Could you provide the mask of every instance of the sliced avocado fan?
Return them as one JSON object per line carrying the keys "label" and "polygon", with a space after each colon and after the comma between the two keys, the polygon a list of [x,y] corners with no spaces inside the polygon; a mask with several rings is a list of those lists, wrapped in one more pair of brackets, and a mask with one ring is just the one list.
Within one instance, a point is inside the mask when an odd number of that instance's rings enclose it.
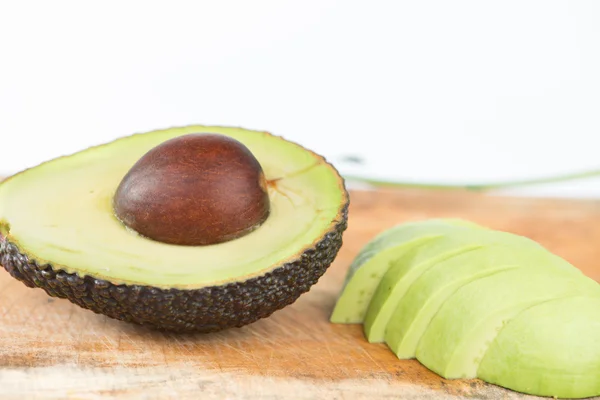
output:
{"label": "sliced avocado fan", "polygon": [[[379,283],[369,282],[370,293],[364,328],[367,339],[372,342],[384,341],[399,358],[415,358],[425,366],[445,379],[476,378],[510,389],[529,394],[562,398],[580,398],[600,396],[600,285],[565,260],[552,253],[533,240],[506,232],[480,228],[465,227],[449,230],[443,234],[418,241],[419,235],[404,238],[405,243],[415,243],[388,261],[388,265],[380,268]],[[352,272],[347,288],[359,277],[360,270]],[[345,304],[351,304],[352,299],[345,299]],[[378,235],[392,234],[392,230]]]}
{"label": "sliced avocado fan", "polygon": [[[49,295],[68,299],[78,305],[113,318],[171,331],[214,331],[254,322],[293,302],[316,282],[335,258],[342,243],[342,234],[347,227],[348,195],[341,176],[324,158],[296,144],[265,132],[234,128],[196,125],[137,134],[51,161],[17,174],[0,184],[0,263],[11,275],[28,286],[43,288]],[[228,136],[244,144],[259,162],[269,183],[270,215],[259,228],[244,236],[224,243],[202,246],[183,246],[163,243],[143,237],[125,226],[114,214],[112,201],[119,184],[130,168],[147,152],[166,141],[185,134],[210,133]]]}

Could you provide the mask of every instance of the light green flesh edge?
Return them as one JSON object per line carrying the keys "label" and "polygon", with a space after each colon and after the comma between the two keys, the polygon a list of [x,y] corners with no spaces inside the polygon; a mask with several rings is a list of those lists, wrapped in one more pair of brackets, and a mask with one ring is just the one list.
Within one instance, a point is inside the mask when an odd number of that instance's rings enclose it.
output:
{"label": "light green flesh edge", "polygon": [[395,262],[387,271],[381,280],[370,302],[364,323],[364,332],[369,342],[374,343],[384,342],[385,336],[385,329],[399,301],[415,281],[426,271],[438,263],[455,256],[489,245],[504,245],[516,248],[529,247],[534,251],[537,247],[541,253],[546,251],[541,245],[527,238],[505,232],[479,229],[465,229],[450,236],[435,239],[406,253],[403,257]]}
{"label": "light green flesh edge", "polygon": [[510,321],[500,332],[485,355],[478,370],[478,376],[486,381],[520,392],[544,396],[553,396],[561,398],[580,398],[600,395],[600,297],[577,296],[548,302],[529,308]]}
{"label": "light green flesh edge", "polygon": [[[345,194],[337,173],[319,157],[297,145],[267,133],[234,128],[206,126],[189,126],[134,135],[69,156],[53,160],[14,176],[0,185],[0,232],[18,245],[21,251],[42,263],[49,263],[70,273],[89,275],[116,283],[143,284],[166,288],[196,288],[242,280],[261,275],[296,257],[337,224],[341,206],[345,201]],[[261,164],[268,180],[278,179],[277,189],[270,189],[271,215],[260,228],[241,238],[217,245],[195,247],[170,245],[146,239],[125,228],[113,215],[112,197],[120,181],[133,164],[148,151],[168,139],[187,134],[205,132],[222,134],[235,138],[247,146]]]}
{"label": "light green flesh edge", "polygon": [[474,228],[479,226],[472,223],[458,219],[435,219],[410,223],[406,223],[390,229],[379,235],[364,246],[354,260],[346,276],[345,284],[333,310],[330,321],[334,323],[343,323],[347,324],[362,323],[372,296],[381,278],[391,263],[412,248],[449,233],[457,229],[468,227]]}
{"label": "light green flesh edge", "polygon": [[462,287],[449,297],[430,321],[417,346],[416,357],[423,365],[447,379],[464,378],[476,378],[477,369],[490,344],[506,322],[522,311],[536,304],[559,298],[583,293],[600,296],[600,287],[596,282],[582,274],[577,270],[573,272],[568,269],[554,268],[546,263],[533,268],[520,268],[503,272],[471,282]]}
{"label": "light green flesh edge", "polygon": [[415,358],[418,343],[434,315],[449,297],[463,286],[478,279],[510,269],[522,267],[531,268],[543,267],[547,271],[556,269],[567,270],[575,274],[579,271],[564,260],[548,252],[540,252],[538,247],[526,247],[517,250],[501,245],[480,248],[451,258],[436,265],[421,275],[399,301],[385,330],[385,342],[398,357],[402,359]]}

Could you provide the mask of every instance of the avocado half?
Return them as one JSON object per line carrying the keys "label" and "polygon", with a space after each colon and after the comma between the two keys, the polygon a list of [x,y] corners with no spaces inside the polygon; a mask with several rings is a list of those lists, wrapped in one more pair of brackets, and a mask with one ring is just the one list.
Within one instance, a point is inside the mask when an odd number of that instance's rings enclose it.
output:
{"label": "avocado half", "polygon": [[[349,197],[342,177],[324,158],[298,145],[268,133],[237,128],[195,125],[137,134],[47,162],[13,176],[0,184],[0,263],[12,276],[30,287],[41,287],[51,296],[67,299],[84,308],[109,317],[162,330],[184,332],[211,332],[247,325],[292,303],[315,284],[335,258],[342,244],[342,236],[347,227]],[[112,200],[118,185],[128,171],[145,153],[167,140],[190,133],[215,133],[229,136],[243,143],[259,161],[269,182],[270,215],[259,228],[245,236],[223,243],[204,246],[181,246],[162,243],[148,239],[127,228],[115,217]]]}

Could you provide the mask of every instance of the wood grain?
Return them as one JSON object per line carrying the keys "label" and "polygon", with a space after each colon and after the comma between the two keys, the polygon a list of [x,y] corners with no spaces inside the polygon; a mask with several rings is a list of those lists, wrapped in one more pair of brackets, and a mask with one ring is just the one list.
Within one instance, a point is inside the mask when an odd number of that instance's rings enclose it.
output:
{"label": "wood grain", "polygon": [[52,299],[40,290],[29,289],[0,270],[0,399],[52,398],[85,399],[107,398],[180,399],[368,399],[390,398],[417,399],[471,398],[504,399],[532,398],[474,380],[443,380],[414,361],[400,361],[382,344],[369,344],[364,340],[360,325],[331,325],[328,320],[349,263],[363,245],[382,230],[402,222],[434,217],[463,217],[488,226],[529,236],[570,261],[596,280],[600,280],[600,202],[585,200],[558,200],[496,197],[464,192],[409,190],[354,191],[351,195],[350,224],[339,258],[317,285],[290,307],[250,326],[210,335],[177,335],[158,333],[109,319],[79,308],[64,300]]}

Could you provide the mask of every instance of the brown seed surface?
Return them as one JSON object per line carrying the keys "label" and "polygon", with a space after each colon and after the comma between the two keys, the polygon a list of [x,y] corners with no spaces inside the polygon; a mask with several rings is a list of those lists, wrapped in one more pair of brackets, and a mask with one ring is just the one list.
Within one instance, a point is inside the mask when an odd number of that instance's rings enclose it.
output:
{"label": "brown seed surface", "polygon": [[123,223],[143,236],[161,242],[179,245],[209,245],[236,239],[254,230],[266,220],[269,214],[270,204],[265,177],[261,165],[248,148],[235,139],[220,134],[190,134],[168,140],[148,152],[133,166],[120,183],[113,200],[115,214]]}

